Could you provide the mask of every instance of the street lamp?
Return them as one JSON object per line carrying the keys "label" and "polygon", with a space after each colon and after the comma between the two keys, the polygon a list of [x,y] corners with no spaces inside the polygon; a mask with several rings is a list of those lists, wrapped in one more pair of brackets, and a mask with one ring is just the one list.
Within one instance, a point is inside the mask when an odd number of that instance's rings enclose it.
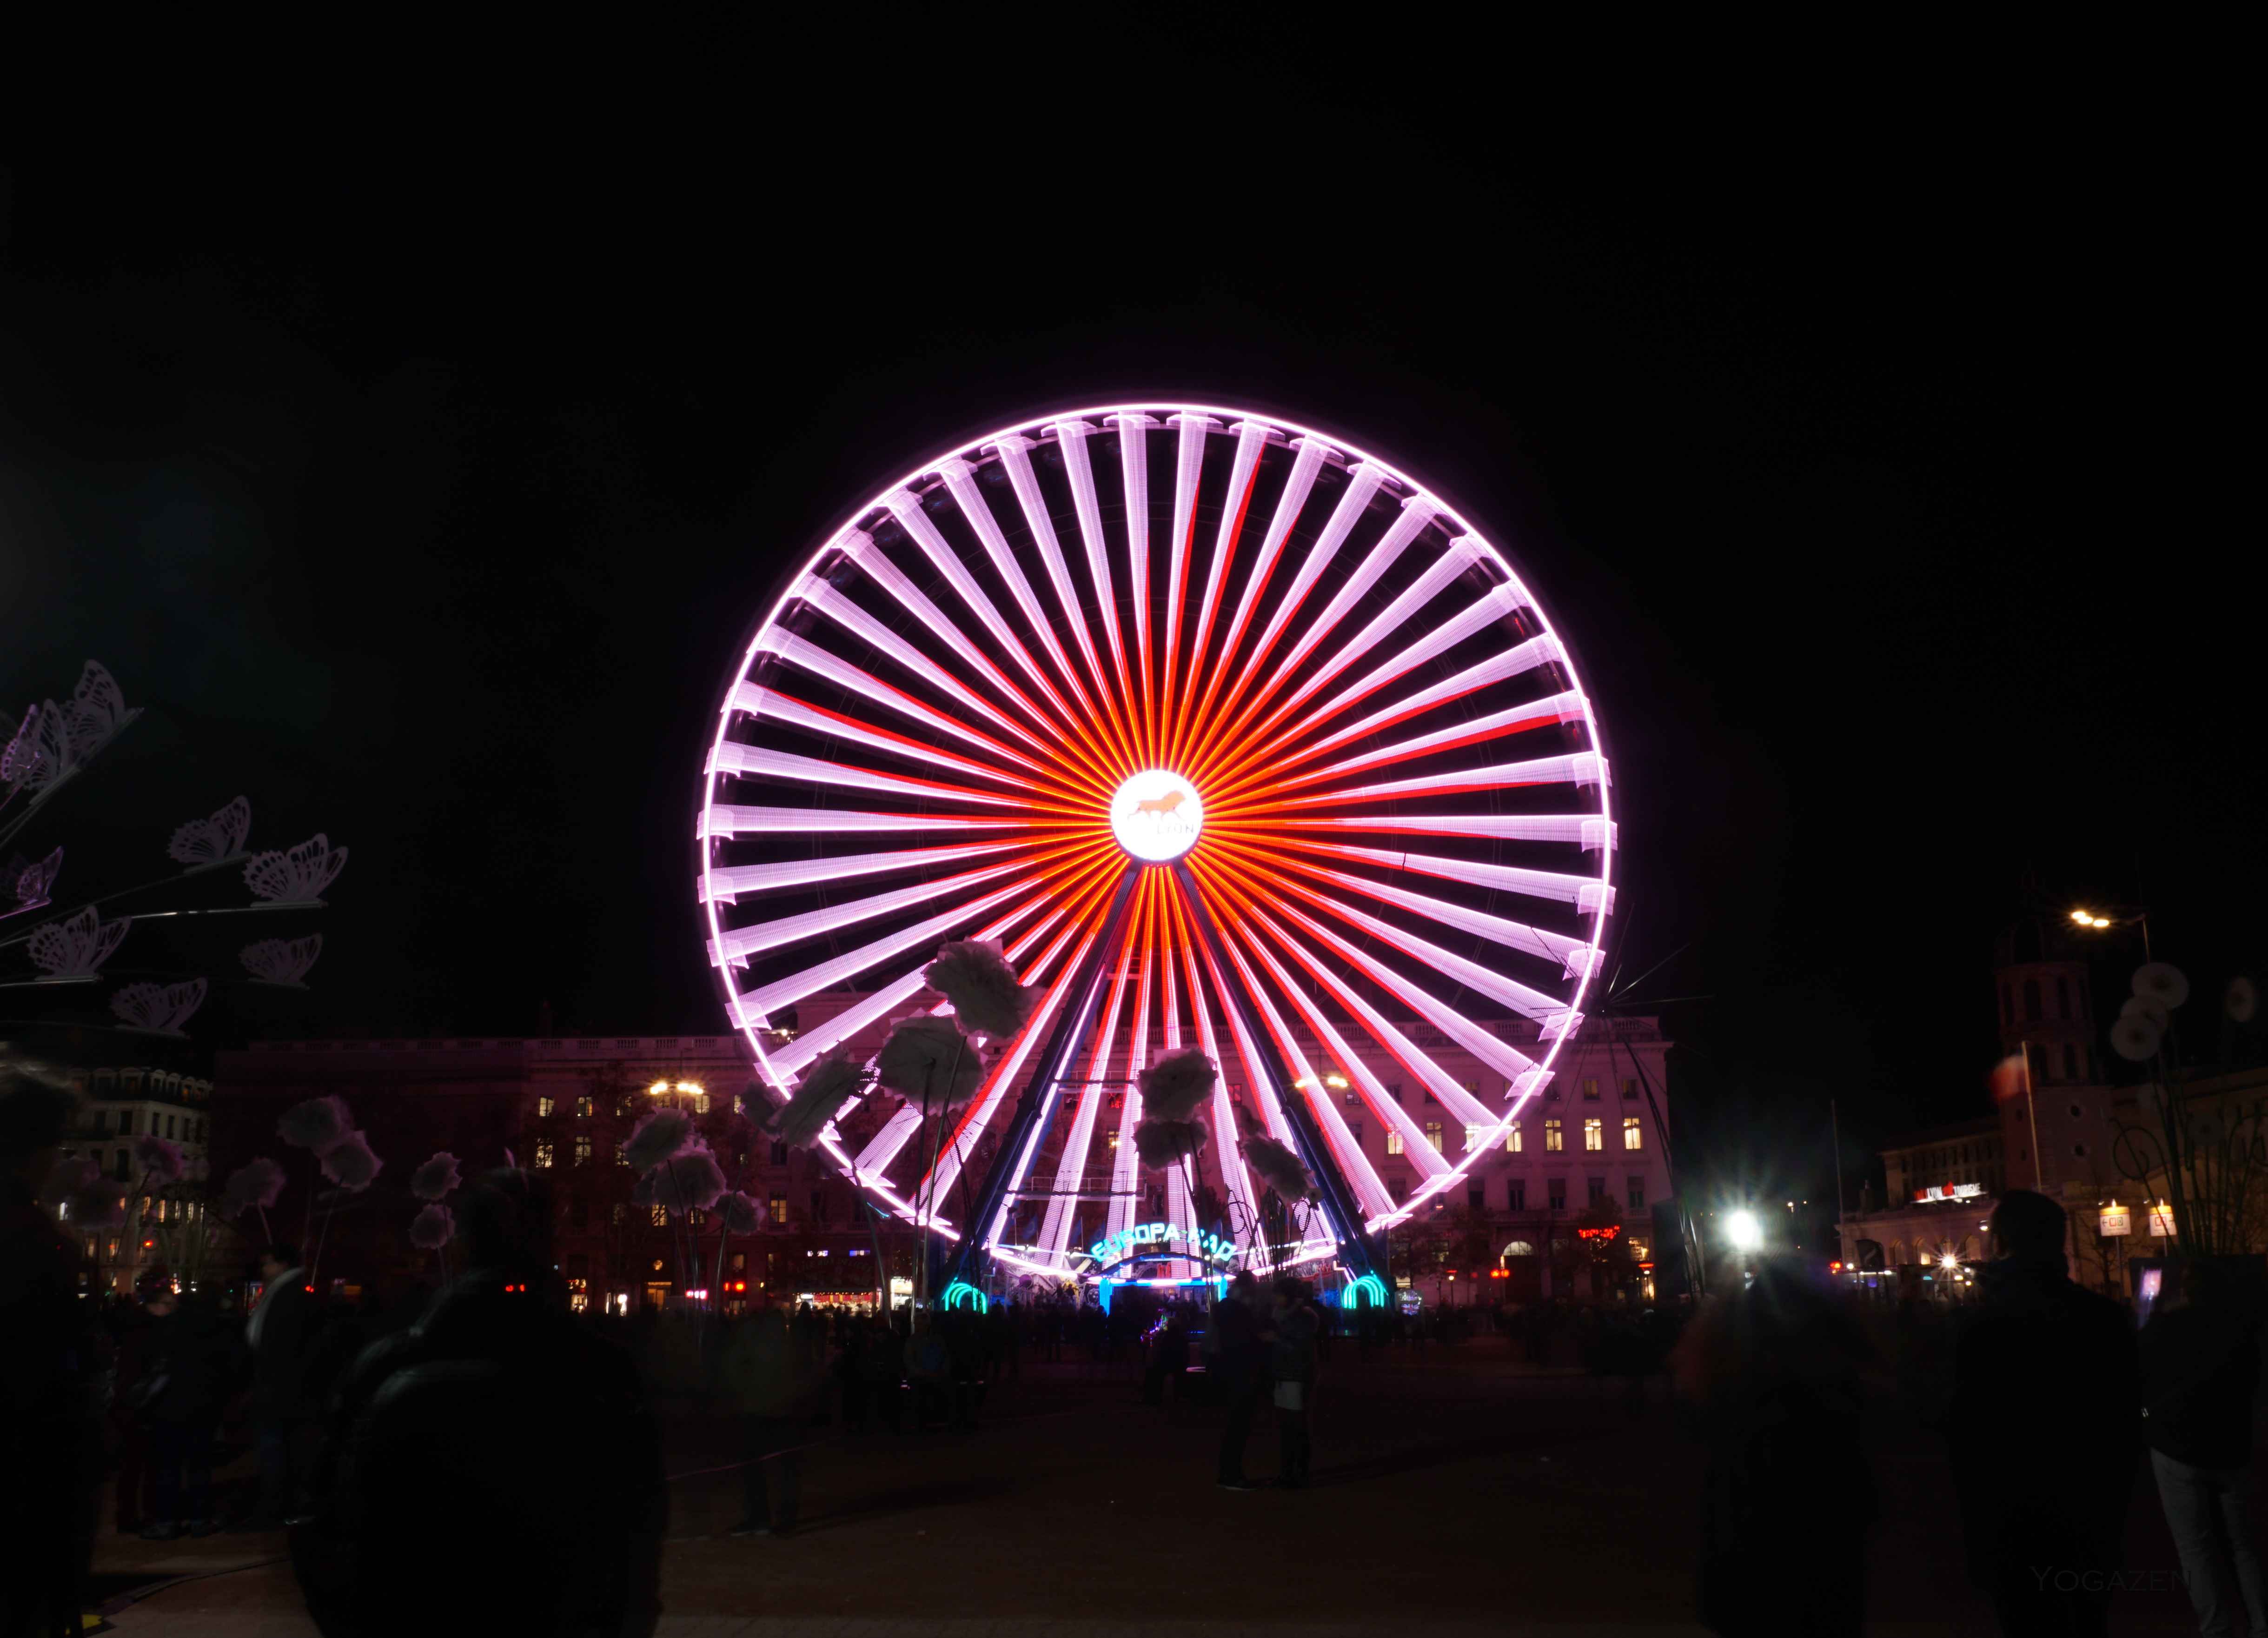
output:
{"label": "street lamp", "polygon": [[1761,1227],[1753,1213],[1744,1209],[1730,1213],[1727,1220],[1726,1229],[1727,1237],[1734,1249],[1743,1253],[1751,1253],[1761,1246],[1763,1236]]}
{"label": "street lamp", "polygon": [[2141,935],[2146,961],[2152,959],[2146,911],[2137,911],[2130,914],[2104,915],[2087,907],[2074,907],[2069,912],[2069,919],[2075,926],[2091,932],[2102,932],[2115,926],[2130,926],[2138,927]]}

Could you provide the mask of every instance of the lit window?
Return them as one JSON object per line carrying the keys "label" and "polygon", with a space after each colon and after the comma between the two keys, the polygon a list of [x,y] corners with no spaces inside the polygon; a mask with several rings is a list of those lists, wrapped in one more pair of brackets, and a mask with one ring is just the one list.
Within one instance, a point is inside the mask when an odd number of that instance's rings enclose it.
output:
{"label": "lit window", "polygon": [[1622,1096],[1626,1099],[1636,1100],[1640,1095],[1639,1082],[1634,1079],[1624,1079],[1622,1082]]}
{"label": "lit window", "polygon": [[687,1216],[688,1227],[697,1229],[704,1224],[704,1215],[701,1208],[688,1208]]}
{"label": "lit window", "polygon": [[1444,1147],[1443,1124],[1439,1121],[1429,1121],[1425,1123],[1425,1133],[1428,1143],[1437,1152],[1442,1151]]}
{"label": "lit window", "polygon": [[1471,1153],[1480,1147],[1484,1128],[1477,1124],[1468,1124],[1465,1128],[1464,1153]]}
{"label": "lit window", "polygon": [[591,1160],[593,1152],[593,1140],[588,1135],[578,1135],[574,1141],[574,1163],[578,1166],[588,1164]]}
{"label": "lit window", "polygon": [[1359,1121],[1348,1122],[1349,1131],[1352,1143],[1359,1148],[1362,1144],[1364,1133],[1363,1123]]}
{"label": "lit window", "polygon": [[541,1096],[538,1100],[537,1115],[541,1118],[549,1117],[554,1111],[555,1104],[553,1099],[548,1096]]}
{"label": "lit window", "polygon": [[746,1254],[742,1252],[733,1252],[730,1259],[730,1266],[736,1273],[744,1271],[746,1266]]}
{"label": "lit window", "polygon": [[1469,1079],[1463,1083],[1464,1089],[1469,1093],[1477,1094],[1481,1088],[1478,1080]]}
{"label": "lit window", "polygon": [[1506,1153],[1517,1154],[1523,1152],[1524,1144],[1523,1125],[1515,1120],[1507,1129],[1506,1146]]}
{"label": "lit window", "polygon": [[704,1091],[695,1096],[694,1102],[696,1113],[707,1114],[711,1110],[710,1096]]}
{"label": "lit window", "polygon": [[1564,1151],[1563,1122],[1557,1118],[1549,1118],[1544,1121],[1545,1151],[1554,1153]]}
{"label": "lit window", "polygon": [[1602,1151],[1603,1147],[1602,1121],[1597,1118],[1586,1118],[1583,1124],[1584,1146],[1585,1151]]}
{"label": "lit window", "polygon": [[576,1103],[576,1114],[578,1118],[587,1118],[593,1114],[593,1100],[592,1096],[585,1095],[578,1096]]}
{"label": "lit window", "polygon": [[1120,1134],[1116,1128],[1111,1128],[1107,1134],[1108,1149],[1115,1151],[1119,1147]]}
{"label": "lit window", "polygon": [[1623,1141],[1625,1151],[1638,1151],[1643,1148],[1641,1125],[1638,1118],[1633,1116],[1623,1118]]}
{"label": "lit window", "polygon": [[1387,1134],[1386,1151],[1388,1155],[1398,1155],[1404,1153],[1404,1141],[1402,1133],[1397,1129],[1389,1128]]}
{"label": "lit window", "polygon": [[784,1195],[775,1194],[770,1197],[769,1205],[770,1221],[777,1226],[784,1226],[787,1221],[787,1201]]}
{"label": "lit window", "polygon": [[1585,1078],[1581,1083],[1583,1098],[1588,1101],[1597,1101],[1600,1096],[1599,1083],[1596,1078]]}
{"label": "lit window", "polygon": [[535,1164],[538,1169],[550,1168],[554,1162],[554,1145],[549,1140],[538,1140],[535,1147]]}
{"label": "lit window", "polygon": [[625,1146],[616,1145],[614,1153],[615,1162],[618,1167],[628,1168],[630,1164]]}
{"label": "lit window", "polygon": [[662,1204],[653,1204],[650,1209],[650,1219],[652,1226],[659,1227],[666,1226],[667,1221],[667,1210]]}

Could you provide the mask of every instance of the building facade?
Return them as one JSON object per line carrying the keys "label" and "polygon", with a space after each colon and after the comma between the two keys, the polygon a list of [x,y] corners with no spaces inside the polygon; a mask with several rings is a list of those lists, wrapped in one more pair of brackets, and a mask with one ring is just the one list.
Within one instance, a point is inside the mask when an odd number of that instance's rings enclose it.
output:
{"label": "building facade", "polygon": [[[207,1263],[226,1266],[239,1251],[232,1234],[210,1219],[203,1183],[209,1166],[211,1081],[151,1065],[77,1069],[71,1072],[71,1084],[79,1099],[78,1120],[63,1153],[96,1161],[106,1177],[129,1191],[123,1223],[97,1228],[70,1225],[66,1207],[63,1226],[78,1237],[83,1256],[82,1279],[88,1294],[129,1295],[144,1276],[160,1270],[180,1280],[195,1280]],[[144,1136],[161,1138],[180,1148],[184,1162],[184,1184],[149,1188],[135,1157],[134,1142]],[[214,1226],[223,1230],[218,1244],[201,1244]]]}

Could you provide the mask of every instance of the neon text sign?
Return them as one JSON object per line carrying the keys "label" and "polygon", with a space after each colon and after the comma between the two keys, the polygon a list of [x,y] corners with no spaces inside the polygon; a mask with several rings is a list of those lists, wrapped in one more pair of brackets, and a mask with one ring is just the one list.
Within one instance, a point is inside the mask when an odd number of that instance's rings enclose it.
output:
{"label": "neon text sign", "polygon": [[1136,1225],[1093,1244],[1087,1253],[1098,1266],[1108,1268],[1153,1248],[1168,1248],[1175,1254],[1199,1258],[1223,1266],[1233,1261],[1237,1251],[1233,1243],[1215,1234],[1169,1222],[1152,1222]]}

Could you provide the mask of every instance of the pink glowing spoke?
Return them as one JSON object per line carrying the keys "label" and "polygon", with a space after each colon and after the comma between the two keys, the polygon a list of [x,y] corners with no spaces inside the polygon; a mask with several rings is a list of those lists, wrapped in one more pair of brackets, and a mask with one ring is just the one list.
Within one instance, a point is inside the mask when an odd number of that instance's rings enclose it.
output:
{"label": "pink glowing spoke", "polygon": [[[1224,644],[1221,660],[1222,669],[1229,668],[1283,548],[1303,508],[1320,469],[1332,451],[1329,444],[1313,437],[1295,440],[1296,456],[1262,541]],[[1297,597],[1288,597],[1287,607],[1295,602]]]}
{"label": "pink glowing spoke", "polygon": [[1102,1022],[1085,1056],[1085,1073],[1081,1077],[1073,1123],[1057,1162],[1052,1193],[1043,1217],[1040,1244],[1054,1261],[1064,1262],[1079,1201],[1074,1198],[1083,1184],[1103,1092],[1098,1083],[1106,1078],[1108,1053],[1125,991],[1123,945],[1116,956],[1116,968]]}
{"label": "pink glowing spoke", "polygon": [[[1052,755],[1051,742],[1037,736],[1026,724],[1005,713],[827,581],[813,576],[798,587],[797,598],[820,611],[928,686],[940,690],[963,709],[994,724],[1035,749]],[[1005,678],[993,675],[993,679],[1005,697],[1018,697]],[[939,621],[932,630],[946,631],[941,612],[930,604]]]}
{"label": "pink glowing spoke", "polygon": [[821,737],[843,742],[969,776],[992,779],[1027,792],[1044,792],[1058,800],[1075,799],[1075,793],[1050,786],[1044,786],[1012,771],[939,749],[916,737],[870,725],[770,689],[764,689],[760,702],[749,709],[755,714],[793,725]]}
{"label": "pink glowing spoke", "polygon": [[860,1152],[856,1163],[862,1172],[881,1173],[887,1171],[921,1123],[923,1117],[918,1103],[908,1103],[894,1111]]}
{"label": "pink glowing spoke", "polygon": [[[869,703],[907,718],[930,730],[980,748],[991,756],[1059,783],[1061,779],[1053,768],[1035,761],[1012,748],[940,711],[809,641],[781,630],[766,633],[763,648],[783,660],[859,697]],[[753,682],[742,682],[733,697],[735,707],[749,714],[759,714],[770,691]]]}
{"label": "pink glowing spoke", "polygon": [[[1550,1020],[1565,1013],[1565,1004],[1552,996],[1507,978],[1428,941],[1406,929],[1387,922],[1344,901],[1309,889],[1286,884],[1292,890],[1412,958],[1533,1020]],[[1384,897],[1386,893],[1374,883],[1362,882],[1359,889],[1373,896]]]}
{"label": "pink glowing spoke", "polygon": [[[1255,701],[1262,704],[1273,696],[1388,572],[1413,541],[1440,514],[1437,504],[1421,497],[1405,501],[1403,510],[1375,546],[1365,554],[1344,585],[1288,651]],[[1355,654],[1325,660],[1322,675],[1325,682]],[[1270,715],[1270,722],[1281,717],[1293,701],[1305,696],[1305,688]]]}
{"label": "pink glowing spoke", "polygon": [[1028,867],[1019,859],[814,911],[733,928],[725,933],[718,948],[720,958],[741,966],[753,956],[789,944],[826,936],[862,922],[943,898],[965,889]]}
{"label": "pink glowing spoke", "polygon": [[1131,413],[1111,416],[1108,423],[1119,430],[1124,513],[1128,538],[1129,575],[1137,639],[1137,657],[1144,717],[1148,721],[1152,710],[1150,697],[1153,675],[1151,665],[1148,472],[1145,447],[1146,430],[1159,424],[1147,415]]}
{"label": "pink glowing spoke", "polygon": [[[873,685],[873,692],[854,683],[844,683],[869,700],[910,719],[911,726],[928,732],[920,738],[755,683],[743,683],[734,696],[735,707],[748,715],[789,720],[827,737],[851,740],[872,748],[1000,779],[1029,790],[1045,786],[1067,797],[1077,794],[1055,768],[1044,766],[905,696],[889,697],[894,691],[853,668],[839,667],[840,671]],[[933,748],[927,741],[933,735],[949,735],[981,748],[997,761],[976,760]],[[804,646],[812,657],[821,653]],[[814,675],[825,675],[814,665]]]}
{"label": "pink glowing spoke", "polygon": [[1031,815],[1036,807],[1028,797],[990,793],[906,776],[899,776],[821,759],[729,742],[715,748],[712,773],[768,778],[792,783],[812,783],[1006,808]]}
{"label": "pink glowing spoke", "polygon": [[1373,464],[1359,463],[1348,469],[1348,483],[1331,515],[1255,647],[1255,666],[1270,653],[1286,624],[1294,617],[1388,475]]}
{"label": "pink glowing spoke", "polygon": [[1352,787],[1321,793],[1285,799],[1282,806],[1292,807],[1387,800],[1395,798],[1557,784],[1599,786],[1606,782],[1606,759],[1591,751]]}
{"label": "pink glowing spoke", "polygon": [[1228,944],[1229,956],[1245,982],[1247,996],[1261,1009],[1263,1025],[1274,1037],[1278,1051],[1295,1081],[1288,1095],[1302,1097],[1323,1133],[1340,1175],[1352,1184],[1366,1214],[1391,1213],[1395,1203],[1352,1135],[1336,1103],[1327,1096],[1320,1075],[1302,1049],[1298,1037],[1288,1028],[1265,988],[1254,975],[1241,947],[1243,940],[1233,938]]}
{"label": "pink glowing spoke", "polygon": [[1572,845],[1587,851],[1611,849],[1616,845],[1616,826],[1602,816],[1589,814],[1513,815],[1491,815],[1337,816],[1304,815],[1269,821],[1271,829],[1300,830],[1354,830],[1383,833],[1458,836]]}
{"label": "pink glowing spoke", "polygon": [[699,885],[699,898],[733,902],[741,895],[912,868],[1024,848],[1026,843],[1011,841],[826,857],[716,868]]}
{"label": "pink glowing spoke", "polygon": [[1271,902],[1285,917],[1322,941],[1450,1038],[1515,1085],[1540,1066],[1525,1053],[1462,1017],[1413,980],[1381,963],[1286,901],[1278,897]]}
{"label": "pink glowing spoke", "polygon": [[[1262,909],[1255,908],[1252,919],[1268,932],[1314,980],[1322,984],[1353,1016],[1389,1056],[1399,1062],[1463,1124],[1488,1125],[1503,1117],[1467,1089],[1342,978],[1311,950]],[[1521,1077],[1527,1077],[1534,1069],[1524,1056],[1512,1051],[1509,1061],[1521,1066]]]}
{"label": "pink glowing spoke", "polygon": [[[899,568],[869,535],[857,535],[865,545],[852,553],[862,574],[887,592],[926,630],[946,640],[955,660],[967,664],[1026,715],[1025,719],[1048,735],[1057,751],[1071,751],[1078,742],[1063,717],[1051,717],[997,666],[983,647]],[[944,676],[944,668],[927,661],[926,676]],[[931,527],[923,516],[923,527]]]}
{"label": "pink glowing spoke", "polygon": [[[1363,1059],[1269,951],[1256,941],[1248,941],[1249,947],[1275,978],[1279,989],[1292,1003],[1346,1076],[1353,1080],[1373,1113],[1381,1122],[1402,1133],[1407,1155],[1419,1170],[1430,1177],[1453,1169],[1431,1143],[1421,1122],[1391,1095]],[[1324,1107],[1332,1105],[1328,1085],[1310,1088],[1311,1101]],[[1363,1151],[1349,1132],[1348,1139],[1359,1154]],[[1388,1192],[1381,1187],[1380,1196],[1384,1199]]]}
{"label": "pink glowing spoke", "polygon": [[1048,700],[1060,719],[1077,720],[1049,678],[927,515],[919,498],[902,489],[885,499],[885,505],[983,624],[992,638]]}
{"label": "pink glowing spoke", "polygon": [[[1238,1146],[1238,1127],[1225,1073],[1216,1075],[1211,1099],[1212,1129],[1211,1148],[1229,1202],[1231,1223],[1248,1226],[1241,1229],[1248,1253],[1256,1249],[1250,1225],[1257,1225],[1257,1194]],[[1198,1047],[1220,1072],[1227,1069],[1207,1006],[1195,956],[1189,940],[1179,895],[1171,900],[1173,937],[1184,972]]]}
{"label": "pink glowing spoke", "polygon": [[[1294,1137],[1278,1101],[1278,1093],[1266,1069],[1267,1059],[1248,1030],[1241,1010],[1225,1004],[1224,1007],[1244,1071],[1246,1084],[1260,1110],[1267,1133],[1289,1145],[1294,1145]],[[1200,945],[1205,969],[1211,978],[1215,989],[1225,997],[1230,994],[1227,978],[1210,945]]]}
{"label": "pink glowing spoke", "polygon": [[[997,447],[1027,527],[1038,546],[1066,624],[1080,653],[1099,698],[1108,699],[1108,682],[1097,654],[1083,607],[1030,460],[1033,440],[1015,435],[999,441]],[[1108,590],[1107,579],[1100,583]]]}
{"label": "pink glowing spoke", "polygon": [[1189,551],[1193,533],[1206,433],[1219,424],[1211,417],[1193,412],[1185,412],[1167,418],[1179,432],[1167,583],[1167,613],[1164,628],[1164,683],[1160,710],[1160,723],[1171,720],[1175,694],[1177,662],[1181,658]]}
{"label": "pink glowing spoke", "polygon": [[1511,892],[1527,896],[1575,904],[1579,911],[1611,911],[1614,889],[1593,877],[1400,851],[1331,844],[1296,842],[1290,845],[1309,852],[1373,863],[1385,867]]}
{"label": "pink glowing spoke", "polygon": [[[1138,1157],[1133,1130],[1143,1116],[1138,1085],[1128,1084],[1123,1097],[1117,1147],[1114,1154],[1114,1198],[1110,1206],[1108,1233],[1117,1234],[1133,1222],[1135,1204],[1131,1192],[1138,1180]],[[1132,1083],[1145,1067],[1147,1027],[1152,983],[1151,941],[1145,937],[1141,945],[1134,1008],[1131,1015],[1124,1079]]]}
{"label": "pink glowing spoke", "polygon": [[[963,460],[943,462],[939,469],[947,489],[1061,676],[1077,701],[1077,710],[1061,706],[1061,696],[1049,694],[1060,707],[1080,720],[1098,724],[1094,706],[1058,640],[1055,623],[1043,611],[1033,587],[979,491],[974,476],[975,469]],[[1060,550],[1052,554],[1055,564],[1061,565]],[[1047,540],[1054,543],[1051,528]]]}
{"label": "pink glowing spoke", "polygon": [[1586,719],[1587,705],[1580,695],[1568,692],[1528,701],[1403,740],[1388,742],[1284,782],[1288,786],[1339,778],[1433,753]]}
{"label": "pink glowing spoke", "polygon": [[[1323,753],[1558,659],[1557,641],[1546,636],[1481,660],[1450,677],[1387,705],[1314,742],[1301,753],[1302,758]],[[1456,641],[1471,633],[1454,634],[1454,621],[1372,671],[1309,716],[1283,730],[1274,743],[1281,744],[1329,720],[1383,687],[1388,686],[1455,645],[1453,641],[1435,645],[1433,638],[1452,631]],[[1502,616],[1485,602],[1469,612],[1476,630],[1487,629]]]}
{"label": "pink glowing spoke", "polygon": [[[982,1227],[987,1247],[997,1246],[1008,1213],[1015,1207],[1033,1167],[1042,1139],[1053,1125],[1051,1117],[1034,1121],[1009,1177],[999,1209],[991,1222]],[[1098,934],[1090,927],[1085,939],[1039,1010],[1042,1016],[1051,1018],[1065,997],[1066,987],[1084,963]],[[1033,1026],[1027,1025],[1026,1040],[1038,1038]]]}
{"label": "pink glowing spoke", "polygon": [[1054,424],[1071,485],[1075,512],[1110,656],[1117,676],[1119,697],[1131,724],[1139,708],[1129,671],[1117,613],[1116,585],[1108,558],[1097,490],[1086,440],[1094,429],[1080,421],[1060,421]]}
{"label": "pink glowing spoke", "polygon": [[841,834],[881,832],[919,832],[1063,828],[1063,822],[994,815],[934,815],[903,813],[718,804],[711,808],[698,833],[705,837],[731,837],[774,834]]}
{"label": "pink glowing spoke", "polygon": [[952,926],[967,924],[983,911],[1033,886],[1035,878],[1015,882],[801,971],[740,994],[740,1006],[748,1016],[762,1019],[806,996],[829,989],[896,956],[939,941]]}

